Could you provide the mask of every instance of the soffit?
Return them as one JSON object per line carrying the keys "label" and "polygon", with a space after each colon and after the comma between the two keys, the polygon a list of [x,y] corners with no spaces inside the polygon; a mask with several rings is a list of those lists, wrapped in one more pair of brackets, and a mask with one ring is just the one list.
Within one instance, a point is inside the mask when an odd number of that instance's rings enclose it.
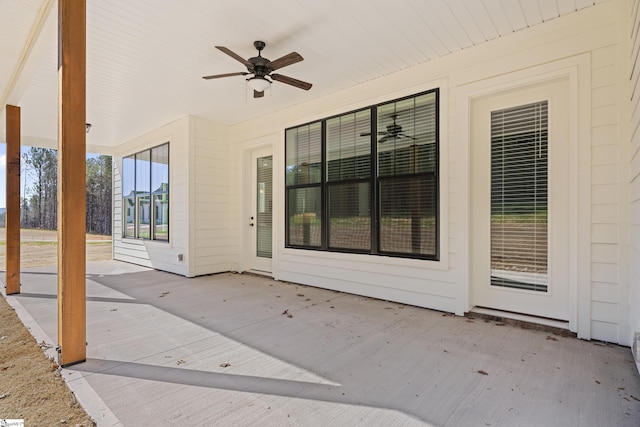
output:
{"label": "soffit", "polygon": [[[87,143],[111,147],[189,114],[227,125],[236,124],[342,90],[526,28],[601,2],[596,0],[371,0],[367,2],[336,0],[273,0],[269,2],[188,0],[87,0],[87,121],[93,124]],[[42,32],[40,43],[46,46],[24,88],[12,88],[12,76],[20,69],[21,57],[33,41],[30,35],[37,26],[38,18],[50,0],[0,1],[0,93],[9,92],[22,108],[22,134],[29,138],[55,140],[57,131],[57,39],[51,32]],[[253,99],[242,76],[203,81],[202,75],[244,71],[243,65],[213,47],[223,45],[246,58],[256,54],[252,42],[263,39],[267,45],[262,55],[272,60],[293,51],[299,52],[306,60],[282,69],[278,73],[314,83],[309,92],[276,82],[262,99]],[[48,18],[57,19],[56,7]]]}

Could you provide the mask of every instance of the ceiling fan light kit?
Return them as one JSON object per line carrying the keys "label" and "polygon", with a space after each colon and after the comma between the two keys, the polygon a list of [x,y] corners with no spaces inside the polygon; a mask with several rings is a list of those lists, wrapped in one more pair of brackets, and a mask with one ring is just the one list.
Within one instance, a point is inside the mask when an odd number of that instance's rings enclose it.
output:
{"label": "ceiling fan light kit", "polygon": [[247,79],[248,84],[253,90],[258,92],[262,92],[270,87],[271,83],[272,82],[263,77],[253,77],[249,79]]}
{"label": "ceiling fan light kit", "polygon": [[261,51],[265,48],[266,44],[261,41],[255,41],[254,46],[258,51],[258,55],[245,60],[244,58],[227,48],[222,46],[216,46],[217,49],[225,53],[243,64],[247,68],[247,72],[241,72],[212,75],[203,77],[203,79],[213,79],[234,76],[244,76],[252,74],[254,75],[247,79],[248,85],[254,90],[254,98],[259,98],[264,96],[264,90],[270,88],[272,81],[277,81],[283,83],[305,90],[309,90],[313,84],[280,74],[272,74],[272,72],[286,66],[294,64],[303,60],[303,57],[296,52],[291,53],[273,61],[271,61],[261,56]]}

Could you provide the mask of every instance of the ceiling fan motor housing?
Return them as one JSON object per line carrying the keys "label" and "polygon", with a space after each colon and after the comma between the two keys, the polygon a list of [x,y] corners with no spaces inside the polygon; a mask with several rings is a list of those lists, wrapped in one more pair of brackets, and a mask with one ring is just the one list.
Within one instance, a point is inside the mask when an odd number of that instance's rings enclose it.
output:
{"label": "ceiling fan motor housing", "polygon": [[399,125],[395,123],[395,120],[393,124],[387,125],[387,131],[389,134],[393,134],[396,135],[402,132],[402,127]]}
{"label": "ceiling fan motor housing", "polygon": [[262,85],[258,86],[257,81],[271,83],[271,80],[281,82],[304,90],[308,90],[313,86],[310,83],[280,74],[272,74],[272,72],[287,66],[294,64],[303,60],[302,56],[296,52],[292,52],[279,58],[274,61],[262,57],[261,52],[266,46],[265,42],[259,40],[254,42],[254,46],[258,51],[258,55],[247,59],[242,57],[224,46],[216,46],[217,49],[230,56],[245,66],[248,72],[241,72],[220,74],[207,76],[203,76],[204,79],[214,79],[224,77],[253,74],[247,81],[255,83],[252,87],[254,90],[254,97],[262,97],[264,92],[260,89]]}

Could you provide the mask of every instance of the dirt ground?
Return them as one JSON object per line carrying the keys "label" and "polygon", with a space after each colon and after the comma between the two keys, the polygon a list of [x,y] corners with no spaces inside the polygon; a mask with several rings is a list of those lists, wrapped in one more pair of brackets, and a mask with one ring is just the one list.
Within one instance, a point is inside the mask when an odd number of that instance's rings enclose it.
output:
{"label": "dirt ground", "polygon": [[[3,297],[0,300],[0,419],[24,419],[25,426],[51,426],[55,425],[74,426],[95,426],[94,422],[79,404],[60,376],[55,361],[48,359],[38,344]],[[21,230],[21,268],[53,265],[57,264],[57,235],[56,231],[34,230]],[[109,260],[112,255],[110,236],[87,235],[87,261]],[[5,229],[0,229],[0,281],[4,282],[5,256],[6,252]]]}

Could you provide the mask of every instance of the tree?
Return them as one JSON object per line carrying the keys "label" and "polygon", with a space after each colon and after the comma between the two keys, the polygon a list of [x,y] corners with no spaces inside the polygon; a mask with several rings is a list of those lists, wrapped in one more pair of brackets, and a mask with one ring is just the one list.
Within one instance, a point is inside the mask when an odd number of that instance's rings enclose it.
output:
{"label": "tree", "polygon": [[[29,151],[23,154],[23,169],[22,173],[30,184],[25,186],[23,196],[21,200],[21,226],[25,228],[41,228],[55,230],[57,226],[57,151],[52,149],[31,147]],[[112,201],[112,157],[102,155],[95,158],[87,159],[86,174],[86,209],[87,215],[86,226],[89,233],[111,235]]]}
{"label": "tree", "polygon": [[34,182],[33,186],[29,189],[32,195],[29,201],[32,217],[26,216],[27,223],[22,225],[38,228],[55,229],[57,220],[57,192],[56,188],[57,176],[57,154],[56,150],[36,147],[31,147],[29,151],[23,155],[25,166],[31,169],[32,176],[35,176]]}
{"label": "tree", "polygon": [[86,186],[87,191],[86,202],[86,208],[87,216],[86,223],[88,232],[107,235],[111,233],[112,213],[111,209],[112,191],[112,158],[109,156],[102,155],[96,158],[91,158],[87,160]]}

